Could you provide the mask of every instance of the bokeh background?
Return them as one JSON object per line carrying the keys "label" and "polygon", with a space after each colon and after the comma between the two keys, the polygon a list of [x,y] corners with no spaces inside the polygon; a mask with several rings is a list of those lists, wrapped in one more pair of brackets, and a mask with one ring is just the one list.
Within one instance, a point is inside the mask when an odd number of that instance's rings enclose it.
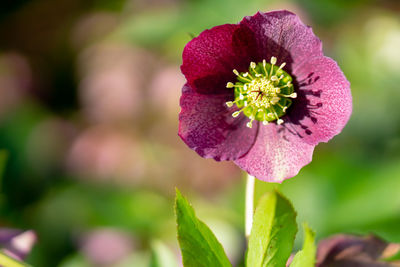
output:
{"label": "bokeh background", "polygon": [[[108,266],[151,266],[153,259],[162,257],[162,266],[180,266],[180,256],[177,244],[172,200],[177,186],[193,203],[199,217],[209,225],[223,244],[231,260],[238,266],[242,262],[245,245],[243,236],[244,174],[232,163],[203,159],[184,145],[177,135],[180,91],[185,79],[179,71],[182,49],[187,42],[206,28],[225,23],[235,23],[259,10],[288,9],[298,14],[323,41],[325,53],[336,60],[351,83],[355,111],[344,131],[330,142],[316,147],[312,163],[302,169],[297,177],[284,182],[280,188],[293,202],[298,212],[298,222],[307,221],[316,232],[318,240],[338,232],[363,234],[373,232],[389,241],[400,243],[400,2],[396,0],[300,0],[284,1],[262,0],[56,0],[18,0],[2,3],[0,11],[0,130],[1,166],[5,166],[0,188],[0,227],[36,230],[38,241],[26,261],[35,266],[51,267]],[[258,183],[258,191],[270,187]]]}

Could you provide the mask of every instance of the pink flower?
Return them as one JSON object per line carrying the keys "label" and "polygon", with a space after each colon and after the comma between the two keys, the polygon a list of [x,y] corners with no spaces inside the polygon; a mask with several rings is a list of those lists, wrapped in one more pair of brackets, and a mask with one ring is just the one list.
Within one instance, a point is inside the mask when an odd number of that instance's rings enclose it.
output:
{"label": "pink flower", "polygon": [[182,90],[179,135],[187,145],[201,156],[218,160],[231,160],[242,169],[262,180],[272,182],[280,182],[297,174],[301,168],[311,161],[314,148],[318,143],[328,141],[342,130],[351,115],[352,103],[350,85],[335,61],[323,55],[321,42],[308,26],[304,25],[296,15],[287,11],[275,11],[267,13],[258,13],[251,17],[246,17],[238,24],[226,24],[206,30],[187,44],[183,52],[183,62],[181,69],[187,80]]}

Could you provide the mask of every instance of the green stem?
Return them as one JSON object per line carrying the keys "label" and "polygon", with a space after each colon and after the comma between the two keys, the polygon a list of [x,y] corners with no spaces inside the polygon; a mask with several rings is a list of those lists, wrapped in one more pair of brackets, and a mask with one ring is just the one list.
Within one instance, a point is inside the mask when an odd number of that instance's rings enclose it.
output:
{"label": "green stem", "polygon": [[252,176],[248,174],[247,177],[246,189],[245,206],[245,235],[247,239],[249,238],[251,231],[253,221],[254,209],[254,193],[255,177]]}

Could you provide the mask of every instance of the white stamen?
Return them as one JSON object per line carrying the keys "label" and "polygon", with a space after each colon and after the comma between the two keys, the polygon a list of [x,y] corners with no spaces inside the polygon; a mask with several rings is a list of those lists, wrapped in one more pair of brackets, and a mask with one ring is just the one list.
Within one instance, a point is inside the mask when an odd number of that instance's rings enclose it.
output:
{"label": "white stamen", "polygon": [[239,76],[239,72],[235,69],[234,68],[233,73],[238,76]]}
{"label": "white stamen", "polygon": [[237,111],[233,113],[232,116],[233,117],[235,118],[236,117],[240,114],[240,111]]}
{"label": "white stamen", "polygon": [[280,98],[276,96],[274,96],[273,98],[272,96],[271,103],[274,105],[279,102]]}
{"label": "white stamen", "polygon": [[232,101],[228,101],[227,103],[226,101],[226,106],[230,108],[231,107],[233,106],[233,102]]}
{"label": "white stamen", "polygon": [[277,61],[277,58],[273,56],[272,56],[270,60],[270,63],[273,65],[275,65]]}
{"label": "white stamen", "polygon": [[256,63],[255,62],[251,62],[250,65],[250,66],[253,70],[256,66]]}
{"label": "white stamen", "polygon": [[287,64],[285,62],[281,64],[279,68],[280,69],[281,69]]}
{"label": "white stamen", "polygon": [[269,122],[266,120],[264,120],[263,123],[263,125],[267,125]]}
{"label": "white stamen", "polygon": [[281,125],[284,121],[282,119],[278,119],[277,122],[278,125]]}

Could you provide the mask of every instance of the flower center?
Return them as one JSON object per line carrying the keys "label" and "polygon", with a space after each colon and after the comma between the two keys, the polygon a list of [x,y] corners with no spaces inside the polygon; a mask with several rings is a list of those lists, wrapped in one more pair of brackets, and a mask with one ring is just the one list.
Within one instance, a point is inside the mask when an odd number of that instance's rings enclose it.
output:
{"label": "flower center", "polygon": [[280,118],[285,115],[286,111],[292,103],[292,99],[297,98],[292,82],[292,77],[282,69],[287,63],[282,63],[279,67],[275,65],[277,61],[277,57],[271,57],[270,64],[265,61],[259,63],[251,62],[249,68],[249,72],[239,73],[235,68],[233,71],[237,77],[236,83],[228,82],[226,88],[234,88],[235,100],[226,102],[227,107],[232,107],[234,104],[240,109],[232,113],[232,117],[236,117],[242,112],[251,120],[247,123],[247,127],[251,128],[253,120],[262,121],[264,125],[276,120],[279,125],[285,122]]}

